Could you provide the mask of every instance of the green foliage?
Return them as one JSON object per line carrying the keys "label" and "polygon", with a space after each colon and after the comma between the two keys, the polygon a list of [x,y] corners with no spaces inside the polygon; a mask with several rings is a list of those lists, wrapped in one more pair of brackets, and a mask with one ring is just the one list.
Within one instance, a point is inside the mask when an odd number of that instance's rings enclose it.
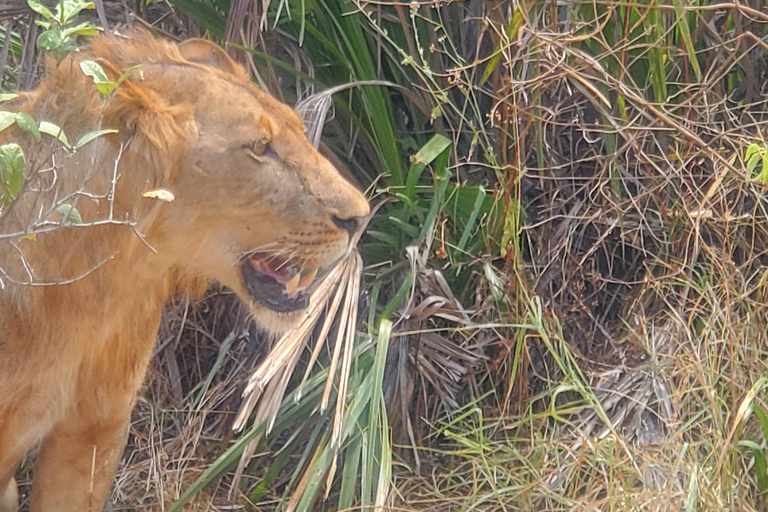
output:
{"label": "green foliage", "polygon": [[[384,496],[381,490],[388,486],[390,477],[391,455],[383,394],[381,386],[391,331],[391,323],[384,321],[379,328],[377,343],[360,342],[354,354],[353,373],[350,377],[350,396],[340,398],[348,401],[340,440],[335,444],[331,443],[329,425],[335,408],[333,404],[318,414],[328,370],[317,373],[308,379],[301,390],[295,390],[284,398],[272,430],[276,435],[267,438],[268,444],[277,443],[282,432],[289,432],[288,439],[280,447],[267,472],[259,474],[259,483],[248,498],[255,503],[277,482],[279,476],[285,472],[289,474],[288,491],[281,500],[280,507],[300,511],[313,511],[326,485],[329,473],[340,458],[345,461],[341,479],[340,505],[353,503],[356,488],[361,490],[360,500],[369,506],[382,503]],[[252,425],[188,487],[168,511],[179,512],[187,501],[230,471],[240,458],[248,443],[264,436],[267,428],[266,421]],[[298,454],[298,462],[290,456]]]}
{"label": "green foliage", "polygon": [[[40,49],[48,52],[55,58],[60,61],[70,53],[77,50],[77,41],[79,37],[96,35],[99,31],[87,22],[76,24],[76,20],[82,9],[94,9],[94,3],[80,0],[60,0],[55,14],[38,0],[28,0],[29,7],[45,19],[35,22],[46,29],[39,36],[37,42]],[[96,138],[105,134],[117,132],[115,130],[97,130],[86,134],[72,147],[62,128],[53,123],[46,121],[38,122],[27,113],[19,112],[0,111],[0,132],[14,125],[40,142],[44,133],[56,139],[68,150],[77,150]],[[24,172],[25,158],[22,148],[14,142],[0,146],[0,203],[7,207],[19,194],[24,182]],[[112,82],[107,79],[101,67],[91,61],[84,61],[83,71],[93,77],[99,91],[103,98],[108,97],[120,83],[132,73],[138,66],[127,69],[117,81]],[[75,223],[82,223],[79,211],[72,205],[63,204],[56,209],[68,222]],[[0,102],[11,101],[19,96],[14,93],[0,94]]]}
{"label": "green foliage", "polygon": [[[765,448],[765,443],[768,439],[768,415],[757,399],[764,392],[768,383],[768,379],[762,378],[755,382],[740,404],[736,412],[734,427],[732,434],[739,448],[744,448],[752,455],[754,464],[752,469],[759,491],[764,499],[768,495],[768,453]],[[753,413],[759,421],[762,443],[758,443],[749,439],[743,439],[745,428],[748,420]]]}
{"label": "green foliage", "polygon": [[[386,217],[374,218],[367,234],[377,241],[372,244],[365,244],[360,248],[368,257],[368,262],[400,256],[408,245],[418,244],[424,240],[429,230],[433,229],[441,205],[445,197],[449,179],[448,160],[451,142],[443,136],[435,135],[411,159],[411,165],[405,180],[397,180],[403,185],[390,187],[385,191],[398,200],[397,204],[386,210]],[[417,187],[425,170],[433,164],[433,187]]]}
{"label": "green foliage", "polygon": [[747,175],[752,177],[760,164],[760,171],[753,179],[763,184],[768,183],[768,145],[762,145],[755,143],[751,143],[747,148],[744,156],[744,160],[746,167]]}
{"label": "green foliage", "polygon": [[32,135],[35,140],[39,142],[41,138],[40,131],[37,124],[33,118],[27,114],[22,112],[15,113],[14,119],[17,126],[31,135]]}
{"label": "green foliage", "polygon": [[0,111],[0,132],[15,124],[20,128],[33,136],[38,142],[40,139],[40,131],[34,120],[28,114],[19,112],[19,113]]}
{"label": "green foliage", "polygon": [[103,129],[99,130],[95,130],[87,133],[81,137],[78,141],[73,147],[74,150],[78,150],[88,143],[97,138],[107,134],[118,133],[118,130],[114,129]]}
{"label": "green foliage", "polygon": [[49,9],[38,0],[27,0],[31,9],[42,16],[45,20],[36,20],[37,24],[46,29],[38,36],[37,44],[40,49],[47,51],[59,62],[72,52],[78,50],[77,39],[82,36],[88,37],[98,34],[98,30],[87,21],[75,25],[76,19],[82,10],[95,8],[94,3],[81,0],[60,0],[56,8],[56,14],[52,13]]}
{"label": "green foliage", "polygon": [[105,100],[112,95],[119,85],[135,71],[141,67],[141,65],[135,65],[125,70],[117,80],[113,81],[109,79],[101,66],[96,62],[88,60],[84,60],[80,62],[80,67],[84,74],[92,78],[101,98]]}
{"label": "green foliage", "polygon": [[[7,207],[18,195],[24,182],[24,173],[25,157],[22,149],[17,143],[10,143],[0,146],[0,192],[0,204]],[[58,126],[48,122],[41,122],[39,126],[32,117],[22,112],[16,112],[0,111],[0,133],[14,124],[40,142],[42,132],[55,137],[68,146],[65,134]],[[2,101],[13,99],[14,95],[9,94],[0,99]]]}
{"label": "green foliage", "polygon": [[214,0],[170,0],[170,3],[180,12],[188,17],[215,38],[220,40],[224,38],[226,26],[225,16],[221,13],[229,8],[229,2],[218,1]]}
{"label": "green foliage", "polygon": [[14,143],[0,145],[0,190],[2,193],[0,196],[0,201],[4,206],[8,206],[18,195],[24,182],[24,174],[25,158],[22,150],[20,146]]}
{"label": "green foliage", "polygon": [[62,204],[56,208],[56,211],[62,215],[65,220],[71,223],[75,224],[79,224],[83,223],[81,215],[77,209],[73,205],[67,204]]}
{"label": "green foliage", "polygon": [[45,121],[41,121],[39,124],[39,129],[40,133],[43,133],[51,136],[59,140],[65,147],[69,149],[70,145],[67,137],[62,128],[52,123]]}

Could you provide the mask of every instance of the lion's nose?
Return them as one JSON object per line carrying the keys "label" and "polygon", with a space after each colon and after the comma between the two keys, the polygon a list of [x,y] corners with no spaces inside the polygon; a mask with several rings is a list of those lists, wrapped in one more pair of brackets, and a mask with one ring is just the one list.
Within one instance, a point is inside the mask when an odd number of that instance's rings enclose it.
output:
{"label": "lion's nose", "polygon": [[348,232],[350,236],[353,236],[358,230],[362,224],[363,217],[341,218],[333,214],[332,219],[333,223],[339,228]]}

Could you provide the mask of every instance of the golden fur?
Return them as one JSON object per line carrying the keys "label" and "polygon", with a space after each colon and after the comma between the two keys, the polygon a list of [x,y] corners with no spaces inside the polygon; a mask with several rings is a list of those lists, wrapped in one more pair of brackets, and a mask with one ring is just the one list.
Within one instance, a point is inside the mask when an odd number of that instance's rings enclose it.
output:
{"label": "golden fur", "polygon": [[[306,141],[300,119],[292,110],[250,84],[244,71],[212,44],[197,39],[180,45],[157,41],[144,33],[94,38],[88,51],[51,65],[40,89],[0,108],[21,111],[61,126],[72,142],[97,127],[118,129],[119,133],[102,136],[72,154],[45,134],[41,144],[14,127],[1,134],[0,143],[16,141],[28,155],[25,190],[0,219],[0,236],[36,227],[37,235],[0,239],[0,512],[16,511],[17,494],[13,475],[19,461],[32,446],[42,440],[35,470],[31,511],[101,511],[124,446],[131,409],[148,364],[164,303],[170,295],[200,274],[227,285],[251,305],[255,319],[273,332],[293,326],[304,314],[302,309],[279,313],[259,303],[239,266],[254,252],[277,258],[296,273],[332,265],[347,249],[358,219],[368,214],[367,201]],[[103,102],[78,65],[83,59],[96,60],[113,79],[133,65],[141,64],[109,100]],[[74,204],[84,220],[81,226],[62,226],[57,204]],[[176,197],[171,203],[143,196],[147,190],[166,189]]]}

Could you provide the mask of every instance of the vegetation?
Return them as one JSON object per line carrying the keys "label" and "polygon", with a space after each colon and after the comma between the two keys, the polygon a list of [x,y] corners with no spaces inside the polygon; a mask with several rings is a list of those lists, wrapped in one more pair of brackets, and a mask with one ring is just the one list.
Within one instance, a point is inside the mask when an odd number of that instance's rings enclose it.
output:
{"label": "vegetation", "polygon": [[[329,344],[314,344],[311,329],[277,345],[267,361],[290,361],[261,392],[254,417],[238,434],[230,431],[244,385],[269,348],[226,290],[211,289],[203,302],[170,304],[158,343],[156,363],[145,400],[139,404],[124,465],[113,499],[119,509],[212,508],[228,496],[254,510],[374,509],[439,510],[762,510],[768,493],[768,331],[768,250],[766,104],[768,69],[768,11],[760,0],[721,5],[710,0],[542,2],[303,0],[265,1],[174,0],[140,7],[135,14],[167,35],[210,37],[231,47],[262,86],[302,111],[311,134],[322,128],[325,142],[379,207],[359,245],[364,267],[359,301],[354,300],[356,258],[351,257],[338,295],[328,292],[329,309],[340,312],[339,323],[316,329]],[[22,76],[33,61],[21,53],[29,25],[23,19],[7,30],[8,77]],[[349,83],[331,96],[321,91]]]}

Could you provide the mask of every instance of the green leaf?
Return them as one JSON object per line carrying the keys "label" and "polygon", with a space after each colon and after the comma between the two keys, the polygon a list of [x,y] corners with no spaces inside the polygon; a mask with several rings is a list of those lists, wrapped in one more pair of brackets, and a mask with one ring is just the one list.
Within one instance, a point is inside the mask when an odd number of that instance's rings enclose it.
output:
{"label": "green leaf", "polygon": [[35,12],[41,15],[47,20],[51,20],[53,17],[53,13],[44,5],[38,0],[27,0],[28,6]]}
{"label": "green leaf", "polygon": [[434,228],[434,223],[436,222],[438,211],[442,206],[444,201],[446,190],[450,180],[450,171],[448,168],[450,143],[444,150],[435,157],[433,166],[434,172],[434,194],[430,208],[422,225],[422,230],[417,241],[419,243],[426,239],[426,236],[429,230]]}
{"label": "green leaf", "polygon": [[[369,499],[377,505],[375,509],[383,509],[383,499],[387,496],[391,480],[391,462],[390,431],[386,411],[384,392],[382,388],[385,378],[386,362],[388,349],[391,340],[392,322],[386,319],[382,319],[379,328],[373,374],[371,396],[369,404],[369,420],[367,445],[368,451],[366,461],[364,456],[364,465],[375,466],[377,459],[379,463],[377,468],[378,476],[377,482],[371,477],[371,494],[367,496],[363,495],[363,500]],[[362,475],[365,480],[367,475]]]}
{"label": "green leaf", "polygon": [[227,355],[233,343],[237,338],[234,332],[233,332],[223,341],[219,348],[218,356],[213,366],[201,386],[196,398],[193,403],[193,407],[199,407],[202,403],[205,396],[209,389],[213,379],[216,375],[219,369],[224,362]]}
{"label": "green leaf", "polygon": [[408,173],[406,181],[405,196],[412,200],[414,199],[415,187],[426,166],[431,163],[451,145],[451,141],[442,135],[436,134],[411,158],[411,166]]}
{"label": "green leaf", "polygon": [[356,479],[359,473],[362,445],[362,438],[356,438],[345,451],[345,458],[342,477],[341,489],[339,495],[339,510],[352,510],[354,502]]}
{"label": "green leaf", "polygon": [[65,147],[69,148],[71,147],[67,138],[63,130],[58,126],[52,123],[44,121],[41,121],[39,125],[39,130],[40,132],[51,136],[59,140],[63,143]]}
{"label": "green leaf", "polygon": [[10,101],[19,97],[19,94],[13,93],[2,93],[4,94],[0,94],[0,102]]}
{"label": "green leaf", "polygon": [[95,8],[95,4],[92,2],[88,2],[66,0],[62,1],[64,6],[62,14],[62,24],[66,25],[72,22],[79,14],[82,10],[87,9],[91,10]]}
{"label": "green leaf", "polygon": [[[181,510],[183,504],[198,493],[204,488],[214,482],[233,466],[237,463],[246,445],[257,437],[261,437],[266,432],[266,422],[260,422],[253,426],[238,439],[215,461],[208,466],[189,487],[185,490],[174,504],[168,508],[168,512],[177,512]],[[322,394],[323,388],[321,384],[325,384],[325,376],[321,375],[310,379],[307,383],[303,397],[300,402],[295,399],[295,395],[286,397],[284,401],[273,429],[277,432],[290,426],[295,427],[302,418],[306,420],[313,412],[316,402]]]}
{"label": "green leaf", "polygon": [[757,479],[758,487],[762,493],[766,493],[768,490],[768,463],[765,454],[757,443],[749,440],[739,440],[738,446],[746,448],[751,451],[755,461],[754,470]]}
{"label": "green leaf", "polygon": [[20,146],[14,143],[11,143],[0,146],[0,187],[3,193],[2,202],[6,206],[12,202],[18,195],[24,183],[24,173],[25,159],[24,154]]}
{"label": "green leaf", "polygon": [[110,80],[107,76],[102,67],[98,63],[88,60],[80,62],[80,67],[84,74],[92,78],[102,98],[105,99],[112,94],[117,86],[117,83]]}
{"label": "green leaf", "polygon": [[16,117],[15,113],[4,111],[0,111],[0,132],[1,132],[9,127],[15,123]]}
{"label": "green leaf", "polygon": [[662,11],[657,8],[649,8],[648,13],[643,19],[643,26],[645,30],[645,42],[648,46],[648,61],[650,68],[650,79],[656,102],[662,104],[666,101],[668,95],[667,90],[665,64],[667,61],[667,45],[665,44],[664,29],[665,25],[662,16]]}
{"label": "green leaf", "polygon": [[110,81],[103,69],[99,64],[91,60],[85,60],[80,63],[80,69],[82,69],[86,76],[90,76],[96,84],[101,84],[106,83]]}
{"label": "green leaf", "polygon": [[766,151],[762,156],[762,167],[761,174],[763,177],[763,183],[764,183],[768,182],[768,151]]}
{"label": "green leaf", "polygon": [[[498,65],[503,53],[501,45],[505,42],[503,39],[499,42],[499,48],[495,50],[484,70],[480,81],[480,85],[483,85],[488,79]],[[518,32],[519,28],[526,16],[519,6],[515,11],[512,20],[508,25],[506,29],[507,36],[511,41],[513,34]]]}
{"label": "green leaf", "polygon": [[398,249],[400,246],[399,240],[395,237],[389,233],[373,230],[369,230],[365,232],[373,238],[381,241],[392,246],[393,248]]}
{"label": "green leaf", "polygon": [[411,162],[413,165],[428,164],[435,160],[443,151],[451,145],[451,141],[443,135],[436,134],[411,158]]}
{"label": "green leaf", "polygon": [[761,428],[764,439],[768,441],[768,414],[758,405],[754,405],[753,411],[761,424]]}
{"label": "green leaf", "polygon": [[755,153],[747,160],[746,167],[749,174],[751,175],[760,160],[761,155],[759,153]]}
{"label": "green leaf", "polygon": [[83,147],[83,146],[96,138],[107,134],[118,133],[119,131],[115,129],[103,129],[101,130],[97,130],[87,133],[74,145],[73,149],[77,150]]}
{"label": "green leaf", "polygon": [[755,143],[751,143],[747,148],[746,152],[745,153],[744,160],[747,161],[751,158],[753,154],[758,153],[761,151],[761,146]]}
{"label": "green leaf", "polygon": [[97,89],[99,92],[102,99],[106,99],[113,93],[116,88],[117,84],[114,82],[108,82],[106,83],[100,83],[96,84]]}
{"label": "green leaf", "polygon": [[132,66],[125,70],[118,79],[115,83],[117,88],[123,81],[129,77],[133,72],[142,67],[142,64],[139,64]]}
{"label": "green leaf", "polygon": [[15,121],[17,125],[23,130],[29,133],[34,137],[36,141],[40,141],[41,135],[37,123],[30,115],[20,112],[15,115]]}
{"label": "green leaf", "polygon": [[388,219],[392,224],[397,226],[410,237],[414,238],[418,237],[419,233],[419,227],[409,224],[405,222],[401,219],[397,217],[393,216],[389,216]]}
{"label": "green leaf", "polygon": [[52,28],[45,31],[38,36],[37,40],[37,44],[40,49],[47,51],[52,51],[60,48],[63,42],[64,38],[62,31],[58,28]]}
{"label": "green leaf", "polygon": [[514,241],[518,238],[521,223],[520,220],[521,208],[519,202],[515,199],[510,199],[507,207],[507,211],[504,219],[503,232],[500,247],[500,253],[502,257],[506,256],[509,245],[514,245]]}
{"label": "green leaf", "polygon": [[100,34],[99,31],[96,27],[91,26],[89,22],[84,22],[79,25],[64,30],[63,35],[66,37],[76,37],[81,36],[88,37]]}
{"label": "green leaf", "polygon": [[389,319],[394,312],[403,302],[411,289],[413,278],[412,274],[409,274],[403,281],[400,287],[393,297],[390,300],[383,310],[380,316],[380,319]]}
{"label": "green leaf", "polygon": [[61,47],[51,52],[54,57],[60,61],[64,59],[69,54],[79,50],[77,43],[75,38],[71,37],[66,37],[62,42]]}
{"label": "green leaf", "polygon": [[67,204],[62,204],[56,208],[56,211],[63,215],[66,220],[74,224],[82,224],[82,219],[81,215],[77,209],[73,205]]}

